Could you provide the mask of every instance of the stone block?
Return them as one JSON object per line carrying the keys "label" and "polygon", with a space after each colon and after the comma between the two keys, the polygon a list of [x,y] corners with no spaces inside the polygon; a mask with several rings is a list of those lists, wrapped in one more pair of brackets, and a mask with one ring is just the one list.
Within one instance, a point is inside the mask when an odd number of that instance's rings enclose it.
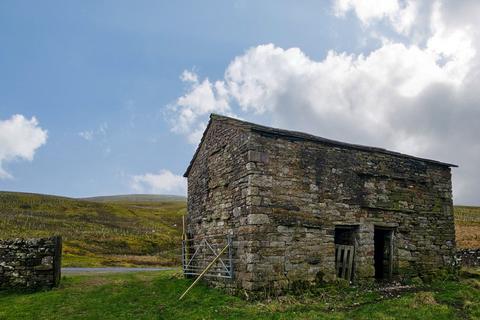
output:
{"label": "stone block", "polygon": [[268,163],[269,160],[268,153],[250,150],[248,152],[248,161],[255,162]]}
{"label": "stone block", "polygon": [[251,225],[269,224],[270,222],[268,215],[264,214],[249,214],[247,218],[248,224]]}

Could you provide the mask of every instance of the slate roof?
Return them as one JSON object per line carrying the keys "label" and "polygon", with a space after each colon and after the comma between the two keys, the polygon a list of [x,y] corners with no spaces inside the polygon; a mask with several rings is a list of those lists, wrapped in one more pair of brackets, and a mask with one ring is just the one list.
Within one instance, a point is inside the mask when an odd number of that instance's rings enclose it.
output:
{"label": "slate roof", "polygon": [[187,177],[194,162],[207,133],[212,122],[217,121],[221,121],[237,127],[252,131],[269,135],[273,137],[277,137],[302,141],[309,141],[316,142],[328,145],[341,147],[349,149],[354,149],[363,151],[381,153],[404,158],[408,158],[443,166],[452,167],[458,167],[457,165],[430,159],[418,157],[389,150],[383,148],[360,145],[338,141],[316,136],[306,133],[275,128],[244,121],[229,117],[211,113],[209,122],[195,153],[183,177]]}

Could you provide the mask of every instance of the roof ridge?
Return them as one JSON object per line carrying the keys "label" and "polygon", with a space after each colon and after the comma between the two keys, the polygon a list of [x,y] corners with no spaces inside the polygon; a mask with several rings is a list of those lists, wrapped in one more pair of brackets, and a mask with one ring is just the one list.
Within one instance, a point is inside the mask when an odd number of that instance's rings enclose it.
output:
{"label": "roof ridge", "polygon": [[368,146],[350,143],[329,139],[303,132],[298,131],[294,131],[272,127],[262,125],[215,113],[211,113],[209,122],[203,134],[202,138],[191,162],[184,175],[186,178],[201,146],[212,121],[227,121],[231,124],[234,123],[242,127],[246,127],[253,131],[257,131],[279,136],[295,138],[301,140],[316,142],[331,145],[337,146],[369,152],[376,152],[406,158],[417,160],[439,165],[451,167],[458,167],[458,165],[420,157],[389,150],[384,148]]}

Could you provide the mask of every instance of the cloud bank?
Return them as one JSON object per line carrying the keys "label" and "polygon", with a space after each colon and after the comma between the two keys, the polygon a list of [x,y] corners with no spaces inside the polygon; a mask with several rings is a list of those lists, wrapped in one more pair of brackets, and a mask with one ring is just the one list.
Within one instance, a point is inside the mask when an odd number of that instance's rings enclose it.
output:
{"label": "cloud bank", "polygon": [[[191,143],[198,143],[209,113],[214,112],[245,118],[284,128],[305,131],[329,138],[355,143],[379,146],[410,154],[459,164],[460,168],[454,170],[454,197],[456,203],[480,204],[480,169],[476,167],[480,160],[480,146],[478,130],[480,126],[480,73],[478,54],[480,48],[479,33],[474,27],[480,12],[480,3],[473,1],[446,3],[440,1],[422,2],[388,0],[379,5],[377,1],[359,1],[339,0],[333,3],[333,13],[341,18],[352,12],[365,28],[364,32],[382,41],[377,49],[360,55],[330,51],[322,61],[311,60],[300,48],[283,49],[272,44],[261,45],[249,49],[243,54],[234,58],[225,70],[223,79],[211,81],[207,78],[201,81],[195,72],[185,71],[181,78],[190,87],[170,108],[170,117],[173,131],[185,135]],[[389,38],[383,34],[396,34]],[[385,24],[389,30],[385,33]]]}
{"label": "cloud bank", "polygon": [[131,189],[138,193],[158,194],[179,195],[186,195],[187,191],[186,179],[167,170],[162,170],[158,173],[148,173],[141,175],[134,175],[131,179]]}
{"label": "cloud bank", "polygon": [[25,160],[32,161],[35,153],[37,149],[47,142],[47,131],[40,128],[37,120],[34,116],[30,120],[21,115],[17,114],[12,116],[10,119],[0,120],[0,179],[12,178],[11,174],[7,172],[4,168],[5,163],[17,160]]}

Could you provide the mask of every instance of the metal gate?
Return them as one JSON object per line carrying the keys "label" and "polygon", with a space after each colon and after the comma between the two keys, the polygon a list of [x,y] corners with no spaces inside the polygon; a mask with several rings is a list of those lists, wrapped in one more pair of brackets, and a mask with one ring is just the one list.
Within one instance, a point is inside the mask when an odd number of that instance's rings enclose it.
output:
{"label": "metal gate", "polygon": [[[232,236],[210,236],[201,238],[182,240],[182,259],[183,271],[185,275],[200,275],[211,262],[220,254],[220,255],[215,264],[202,276],[207,277],[233,278],[232,240]],[[227,246],[228,248],[222,254],[221,251]]]}
{"label": "metal gate", "polygon": [[335,261],[336,273],[337,277],[350,281],[352,280],[353,272],[353,267],[355,247],[350,245],[343,245],[335,244],[335,257],[336,257]]}

